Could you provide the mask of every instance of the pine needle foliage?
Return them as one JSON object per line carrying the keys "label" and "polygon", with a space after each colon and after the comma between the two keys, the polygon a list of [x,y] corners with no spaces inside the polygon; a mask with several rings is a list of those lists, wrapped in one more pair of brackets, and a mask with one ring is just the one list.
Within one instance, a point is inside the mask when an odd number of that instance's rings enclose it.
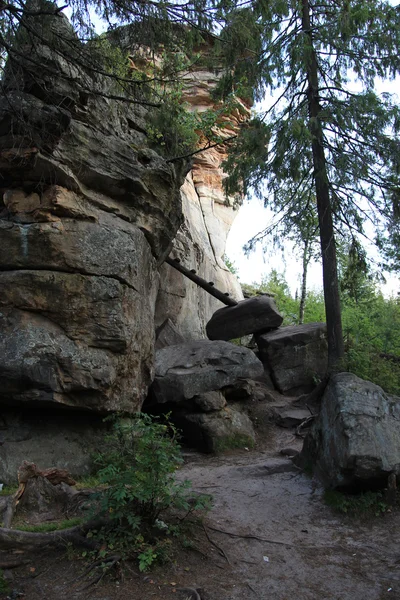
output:
{"label": "pine needle foliage", "polygon": [[[277,213],[282,212],[289,219],[295,214],[299,222],[308,214],[318,213],[331,364],[342,357],[344,350],[341,326],[335,238],[345,229],[362,236],[370,226],[374,227],[383,248],[388,241],[396,246],[399,236],[394,220],[400,186],[399,149],[400,113],[396,98],[388,94],[378,94],[375,88],[377,78],[395,79],[400,69],[400,10],[385,0],[347,0],[341,3],[334,0],[253,0],[242,8],[235,2],[225,4],[225,26],[218,49],[226,62],[226,72],[219,89],[222,99],[226,94],[252,89],[254,101],[261,100],[271,95],[268,108],[259,110],[249,125],[232,144],[231,152],[224,166],[230,174],[225,184],[229,193],[256,193]],[[390,241],[380,230],[392,226]]]}

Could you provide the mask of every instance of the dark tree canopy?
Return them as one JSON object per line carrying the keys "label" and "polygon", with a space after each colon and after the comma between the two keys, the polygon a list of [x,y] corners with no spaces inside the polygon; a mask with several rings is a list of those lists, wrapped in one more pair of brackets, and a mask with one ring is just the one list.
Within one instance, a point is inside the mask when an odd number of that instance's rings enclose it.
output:
{"label": "dark tree canopy", "polygon": [[233,6],[221,36],[221,53],[225,55],[227,68],[220,90],[222,98],[233,91],[254,90],[255,99],[260,100],[272,92],[274,96],[267,110],[261,110],[234,144],[226,165],[230,176],[226,184],[229,192],[255,191],[276,211],[284,211],[290,219],[294,208],[300,223],[304,213],[318,212],[330,359],[331,367],[341,359],[344,349],[341,325],[335,239],[345,229],[355,236],[370,233],[371,225],[377,233],[391,227],[391,241],[395,241],[400,183],[400,114],[397,100],[389,94],[378,94],[375,88],[376,78],[395,78],[400,69],[400,11],[386,1],[352,0],[341,2],[334,0],[275,0],[267,2],[254,0],[243,9]]}

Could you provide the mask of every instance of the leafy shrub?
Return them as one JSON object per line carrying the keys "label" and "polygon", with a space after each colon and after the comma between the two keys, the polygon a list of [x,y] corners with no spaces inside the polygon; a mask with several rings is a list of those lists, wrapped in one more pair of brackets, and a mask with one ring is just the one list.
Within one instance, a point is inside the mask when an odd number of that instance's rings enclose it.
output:
{"label": "leafy shrub", "polygon": [[380,516],[389,511],[389,507],[384,498],[383,492],[379,491],[375,492],[369,491],[356,495],[346,494],[338,491],[326,490],[324,496],[325,503],[336,511],[347,515],[358,517],[363,517]]}
{"label": "leafy shrub", "polygon": [[197,496],[194,500],[188,496],[191,484],[188,480],[177,482],[175,476],[176,470],[182,462],[176,429],[168,420],[164,424],[144,414],[139,414],[131,419],[114,419],[112,433],[107,438],[104,452],[95,459],[100,468],[98,473],[99,483],[106,487],[99,495],[99,503],[102,514],[109,516],[109,525],[96,535],[105,541],[107,548],[127,555],[134,553],[138,556],[140,570],[146,570],[155,561],[166,557],[172,542],[170,536],[179,535],[179,526],[167,523],[163,513],[179,512],[181,521],[194,511],[208,509],[210,504],[210,496]]}
{"label": "leafy shrub", "polygon": [[0,593],[3,594],[7,594],[10,590],[7,580],[5,579],[3,571],[0,568]]}

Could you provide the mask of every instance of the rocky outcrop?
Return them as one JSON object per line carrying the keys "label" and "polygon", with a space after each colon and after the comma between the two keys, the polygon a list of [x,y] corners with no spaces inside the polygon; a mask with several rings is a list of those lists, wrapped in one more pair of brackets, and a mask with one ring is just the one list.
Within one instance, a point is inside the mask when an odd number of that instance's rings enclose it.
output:
{"label": "rocky outcrop", "polygon": [[[226,156],[226,149],[221,145],[207,150],[195,156],[192,167],[181,190],[184,221],[174,241],[172,255],[180,259],[187,268],[195,270],[199,276],[214,283],[217,288],[230,294],[235,300],[243,299],[241,288],[236,278],[229,270],[223,261],[227,236],[237,213],[233,199],[227,199],[223,187],[224,174],[221,165]],[[205,337],[205,325],[217,309],[221,307],[221,303],[206,293],[167,264],[163,264],[160,271],[160,285],[156,308],[156,325],[159,326],[166,318],[170,319],[187,340],[193,340]],[[185,97],[192,108],[201,111],[215,107],[211,99],[210,93],[217,83],[219,74],[201,68],[188,75],[185,81]],[[228,138],[250,116],[249,106],[238,101],[238,108],[219,123],[219,134]]]}
{"label": "rocky outcrop", "polygon": [[[39,406],[59,405],[104,413],[117,410],[135,411],[140,409],[153,375],[154,337],[154,309],[158,280],[157,265],[169,251],[175,234],[182,221],[180,194],[184,173],[148,148],[145,130],[146,108],[110,99],[107,84],[98,74],[92,75],[34,39],[30,43],[25,37],[18,47],[18,54],[9,59],[2,84],[3,96],[0,101],[0,152],[2,205],[0,215],[1,248],[0,253],[0,403],[12,405],[29,402]],[[46,35],[60,34],[60,45],[70,43],[69,48],[84,53],[65,17],[53,17]],[[84,88],[94,93],[82,93]]]}
{"label": "rocky outcrop", "polygon": [[248,416],[235,406],[230,406],[225,409],[216,412],[188,413],[179,413],[175,416],[175,420],[178,426],[182,431],[185,440],[193,447],[195,447],[204,452],[212,452],[217,453],[234,448],[246,448],[253,447],[255,442],[255,435],[252,423]]}
{"label": "rocky outcrop", "polygon": [[265,334],[255,336],[260,353],[260,357],[266,369],[270,374],[275,386],[281,393],[293,396],[309,392],[315,387],[316,380],[324,378],[327,368],[327,356],[326,323],[307,323],[309,324],[283,327]]}
{"label": "rocky outcrop", "polygon": [[326,487],[335,488],[348,488],[354,490],[381,487],[385,487],[391,472],[400,477],[400,399],[388,396],[380,387],[370,382],[362,380],[351,373],[341,373],[332,377],[323,396],[320,414],[307,437],[300,458],[301,464],[313,465],[317,474],[322,480]]}
{"label": "rocky outcrop", "polygon": [[[146,131],[147,107],[118,100],[103,76],[81,68],[84,47],[78,42],[66,18],[54,17],[46,35],[60,35],[60,53],[35,40],[19,42],[18,53],[8,60],[0,105],[0,154],[2,203],[0,207],[0,321],[0,376],[1,380],[0,401],[13,406],[17,403],[53,404],[100,412],[139,410],[153,377],[154,331],[168,320],[183,338],[199,338],[218,302],[166,265],[157,270],[174,243],[174,254],[186,257],[185,261],[218,286],[240,295],[237,282],[222,262],[226,235],[234,212],[224,205],[221,164],[223,150],[215,148],[197,160],[180,193],[185,174],[185,161],[170,163],[148,147]],[[217,78],[204,70],[190,76],[187,82],[188,95],[210,105],[209,94]],[[73,64],[64,57],[63,44],[68,44],[69,54],[78,57]],[[236,123],[245,117],[236,115]]]}

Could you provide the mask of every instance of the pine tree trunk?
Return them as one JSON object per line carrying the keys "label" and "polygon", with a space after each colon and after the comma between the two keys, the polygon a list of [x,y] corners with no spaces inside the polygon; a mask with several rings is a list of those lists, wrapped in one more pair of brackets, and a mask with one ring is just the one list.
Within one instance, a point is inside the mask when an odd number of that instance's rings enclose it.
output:
{"label": "pine tree trunk", "polygon": [[301,294],[299,310],[299,324],[303,324],[304,320],[305,303],[306,299],[307,287],[307,273],[309,261],[309,254],[308,250],[309,244],[309,240],[304,240],[303,261],[302,281],[301,290]]}
{"label": "pine tree trunk", "polygon": [[310,9],[308,0],[302,0],[302,30],[309,40],[310,59],[307,66],[308,92],[309,127],[312,138],[312,152],[320,236],[323,272],[323,284],[327,326],[328,348],[328,370],[333,370],[344,354],[344,346],[342,328],[335,240],[334,235],[332,209],[330,199],[326,161],[323,140],[323,133],[320,119],[321,107],[319,101],[318,68],[312,37],[310,18]]}

